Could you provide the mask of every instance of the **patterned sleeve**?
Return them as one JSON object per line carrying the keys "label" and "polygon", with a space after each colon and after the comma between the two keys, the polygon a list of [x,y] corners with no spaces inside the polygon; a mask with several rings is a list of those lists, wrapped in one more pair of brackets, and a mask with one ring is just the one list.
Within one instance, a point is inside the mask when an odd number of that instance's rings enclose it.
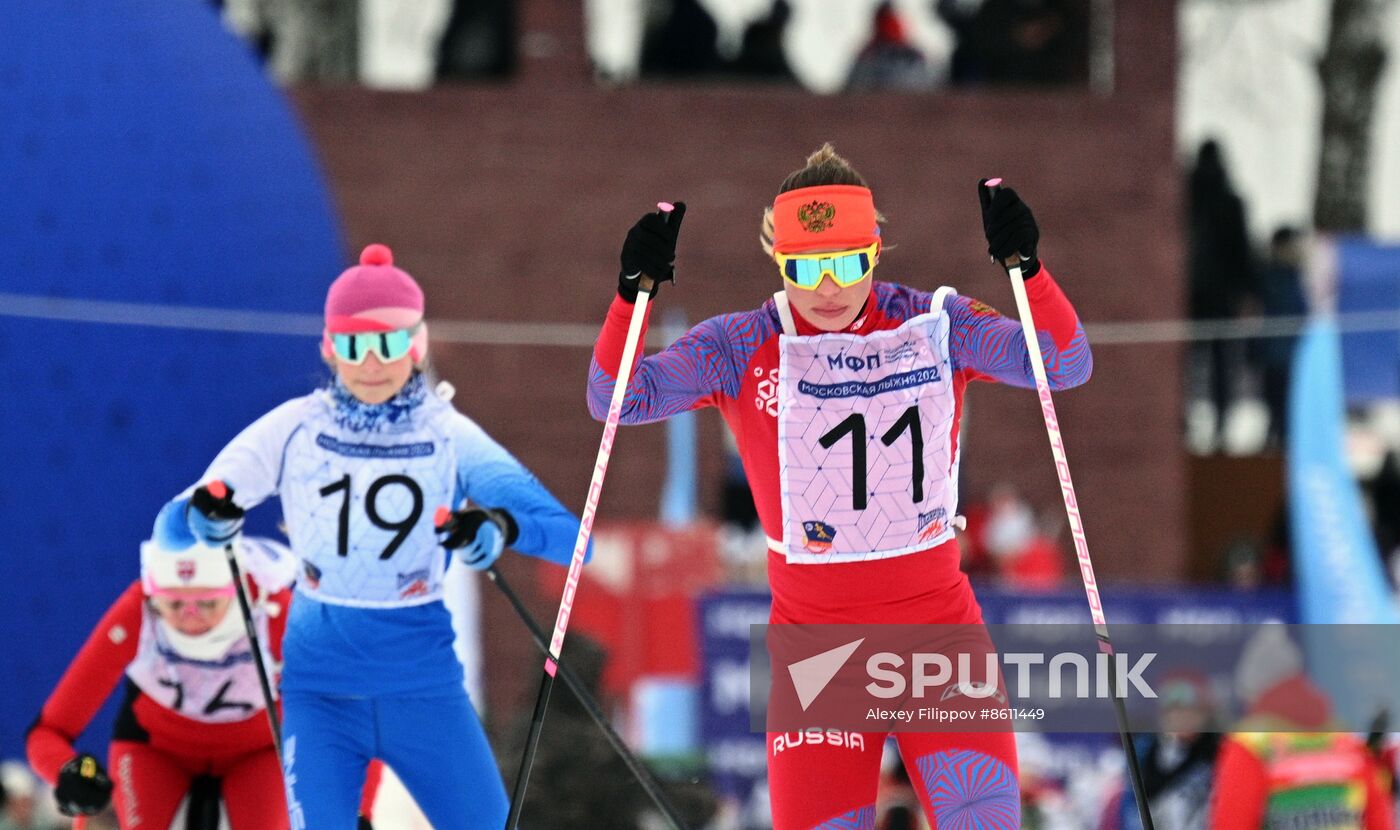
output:
{"label": "patterned sleeve", "polygon": [[[973,379],[990,379],[1021,388],[1034,388],[1034,378],[1020,323],[1003,315],[980,301],[961,296],[952,296],[944,303],[952,322],[950,351],[954,369],[968,372]],[[1051,389],[1060,390],[1076,387],[1086,382],[1092,373],[1092,356],[1086,336],[1075,311],[1048,273],[1044,271],[1026,284],[1028,298],[1036,325],[1038,339]]]}
{"label": "patterned sleeve", "polygon": [[[659,353],[639,359],[630,378],[623,404],[621,422],[625,424],[641,424],[659,421],[676,414],[716,403],[719,395],[736,396],[741,382],[740,373],[757,345],[757,313],[716,316],[700,323]],[[632,305],[615,299],[595,348],[590,370],[587,399],[590,412],[595,419],[605,420],[612,395]]]}

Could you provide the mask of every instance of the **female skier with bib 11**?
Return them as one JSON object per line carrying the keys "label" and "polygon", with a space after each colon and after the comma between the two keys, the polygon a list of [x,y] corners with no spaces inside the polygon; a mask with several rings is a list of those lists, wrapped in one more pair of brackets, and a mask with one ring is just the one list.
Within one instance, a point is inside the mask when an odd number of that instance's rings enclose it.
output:
{"label": "female skier with bib 11", "polygon": [[[446,558],[436,535],[468,566],[485,569],[508,547],[554,561],[568,562],[579,522],[524,467],[475,423],[429,389],[420,370],[428,350],[422,291],[410,275],[395,267],[388,247],[373,245],[329,287],[321,352],[337,375],[329,388],[286,402],[250,425],[216,456],[202,480],[226,485],[193,488],[167,505],[157,520],[157,536],[165,547],[178,549],[198,541],[217,546],[237,534],[245,510],[279,494],[292,548],[302,565],[288,622],[281,689],[284,715],[283,765],[293,829],[338,830],[355,827],[359,790],[372,757],[392,766],[434,827],[499,829],[508,811],[506,792],[485,735],[463,687],[463,669],[453,650],[453,630],[441,597]],[[435,528],[434,509],[440,505],[464,505]]]}
{"label": "female skier with bib 11", "polygon": [[[960,565],[953,525],[957,504],[959,415],[966,383],[985,379],[1028,388],[1035,385],[1020,324],[946,287],[931,293],[871,278],[881,250],[880,220],[865,180],[826,144],[785,180],[765,216],[761,241],[779,267],[783,288],[756,310],[709,318],[656,355],[639,359],[627,390],[622,423],[647,423],[702,406],[717,406],[735,434],[769,547],[773,623],[981,624],[981,612]],[[896,738],[927,817],[935,827],[1019,828],[1020,815],[1015,746],[1011,732],[901,733]],[[769,787],[775,828],[873,828],[880,758],[885,732],[818,744],[771,732],[768,742]],[[1074,310],[1035,253],[1039,231],[1030,210],[1011,189],[992,191],[978,183],[990,255],[1009,266],[1019,255],[1052,389],[1085,383],[1092,369],[1089,348]],[[630,230],[622,249],[620,285],[593,353],[588,400],[593,417],[604,418],[636,294],[672,278],[679,217],[648,214]],[[858,355],[877,356],[901,375],[889,384],[851,383],[856,358],[866,369],[879,366]],[[870,466],[821,462],[862,435],[885,438],[863,447]]]}

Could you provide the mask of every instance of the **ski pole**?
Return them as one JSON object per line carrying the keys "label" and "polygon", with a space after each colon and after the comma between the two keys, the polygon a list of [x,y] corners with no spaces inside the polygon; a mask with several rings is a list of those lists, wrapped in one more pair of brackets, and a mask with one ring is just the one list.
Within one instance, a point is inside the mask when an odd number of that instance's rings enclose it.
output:
{"label": "ski pole", "polygon": [[[636,352],[638,348],[650,293],[639,290],[635,301],[613,392],[562,596],[544,665],[544,670],[505,826],[507,830],[514,830],[518,827],[531,769],[558,666],[559,658],[576,594],[606,471],[619,425],[622,407]],[[671,214],[673,206],[667,203],[658,203],[663,213]]]}
{"label": "ski pole", "polygon": [[[1111,664],[1115,653],[1109,634],[1097,582],[1094,575],[1082,519],[1069,470],[1067,455],[1058,422],[1020,266],[1020,260],[1007,268],[1019,315],[1037,391],[1080,568],[1100,652],[1106,654]],[[1109,671],[1110,695],[1114,704],[1119,734],[1126,756],[1130,780],[1144,830],[1154,830],[1138,758],[1136,754],[1123,700],[1118,694],[1114,671]],[[1002,184],[1002,178],[988,179],[985,185],[990,194],[995,194]]]}
{"label": "ski pole", "polygon": [[[232,575],[239,605],[265,703],[265,709],[280,766],[282,756],[282,747],[280,733],[280,724],[268,672],[263,660],[263,655],[250,605],[235,554],[232,539],[224,545],[224,553]],[[225,502],[237,509],[231,500],[231,491],[223,481],[215,480],[204,487],[216,501]]]}

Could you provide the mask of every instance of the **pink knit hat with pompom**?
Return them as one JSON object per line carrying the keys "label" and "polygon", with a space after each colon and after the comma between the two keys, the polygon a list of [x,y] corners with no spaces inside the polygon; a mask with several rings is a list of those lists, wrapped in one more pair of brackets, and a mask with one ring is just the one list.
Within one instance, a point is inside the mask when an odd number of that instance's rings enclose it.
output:
{"label": "pink knit hat with pompom", "polygon": [[328,358],[331,353],[330,334],[388,331],[418,327],[413,336],[410,354],[414,362],[421,362],[427,354],[427,325],[423,323],[424,297],[421,288],[409,274],[393,265],[393,252],[383,244],[372,244],[363,249],[358,265],[345,270],[332,284],[328,292],[325,305],[326,327],[323,336],[322,351]]}

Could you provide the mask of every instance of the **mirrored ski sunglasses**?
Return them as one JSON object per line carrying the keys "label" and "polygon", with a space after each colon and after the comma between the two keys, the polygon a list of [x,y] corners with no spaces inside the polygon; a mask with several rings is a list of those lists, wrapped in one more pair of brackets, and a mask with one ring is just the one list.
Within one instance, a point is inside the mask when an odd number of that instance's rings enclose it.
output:
{"label": "mirrored ski sunglasses", "polygon": [[799,288],[814,290],[819,286],[823,278],[828,276],[840,287],[844,288],[855,284],[867,277],[873,268],[879,245],[875,243],[868,247],[851,251],[802,254],[786,254],[774,251],[774,257],[785,279]]}
{"label": "mirrored ski sunglasses", "polygon": [[235,587],[231,584],[225,588],[211,589],[204,591],[194,591],[186,590],[178,592],[157,590],[150,595],[150,602],[158,611],[178,616],[185,613],[196,613],[202,616],[211,615],[226,607],[235,593]]}
{"label": "mirrored ski sunglasses", "polygon": [[370,352],[374,352],[382,362],[394,362],[408,355],[411,349],[413,336],[419,327],[416,325],[410,328],[381,332],[368,332],[337,334],[330,334],[333,351],[340,360],[355,365],[362,364]]}

